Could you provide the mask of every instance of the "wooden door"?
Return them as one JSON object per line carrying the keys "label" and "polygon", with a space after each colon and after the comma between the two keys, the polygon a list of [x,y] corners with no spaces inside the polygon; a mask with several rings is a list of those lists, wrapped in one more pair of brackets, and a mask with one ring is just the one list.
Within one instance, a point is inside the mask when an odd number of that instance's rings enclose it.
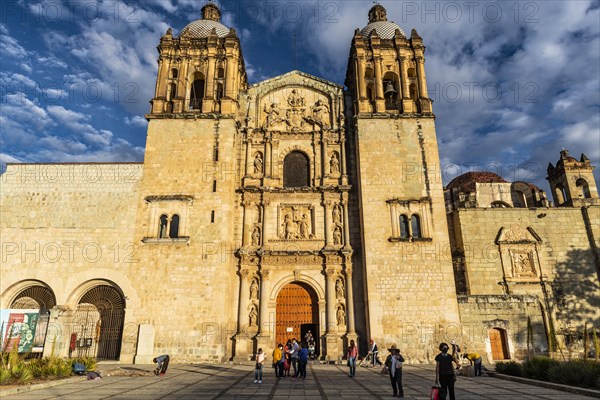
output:
{"label": "wooden door", "polygon": [[503,360],[511,358],[508,353],[506,335],[506,331],[498,328],[494,328],[489,330],[489,335],[492,353],[493,360]]}
{"label": "wooden door", "polygon": [[284,344],[290,339],[295,338],[301,342],[301,328],[302,324],[318,324],[318,302],[314,291],[309,287],[300,283],[290,283],[282,288],[277,297],[276,312],[276,343],[280,343]]}

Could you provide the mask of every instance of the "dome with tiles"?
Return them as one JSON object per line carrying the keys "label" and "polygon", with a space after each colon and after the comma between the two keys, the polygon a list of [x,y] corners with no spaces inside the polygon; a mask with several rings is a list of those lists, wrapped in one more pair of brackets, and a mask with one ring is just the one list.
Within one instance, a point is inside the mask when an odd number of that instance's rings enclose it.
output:
{"label": "dome with tiles", "polygon": [[230,31],[226,26],[220,23],[221,13],[218,7],[213,3],[207,3],[202,9],[202,19],[197,20],[192,22],[183,28],[179,36],[184,36],[194,38],[204,38],[208,37],[213,29],[215,29],[217,36],[222,38],[228,35]]}
{"label": "dome with tiles", "polygon": [[377,4],[371,8],[369,12],[369,24],[361,30],[361,34],[365,37],[369,37],[373,34],[374,30],[381,39],[393,39],[395,35],[396,30],[399,30],[402,35],[405,36],[404,31],[395,23],[387,20],[387,14],[386,9],[382,6]]}

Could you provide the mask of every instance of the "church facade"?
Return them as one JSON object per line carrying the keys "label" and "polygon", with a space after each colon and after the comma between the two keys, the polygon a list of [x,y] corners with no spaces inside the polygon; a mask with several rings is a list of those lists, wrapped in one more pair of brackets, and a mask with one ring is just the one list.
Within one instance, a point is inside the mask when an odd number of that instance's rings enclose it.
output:
{"label": "church facade", "polygon": [[526,183],[507,183],[500,178],[478,175],[458,178],[445,189],[441,182],[434,114],[427,90],[423,41],[414,29],[408,37],[399,26],[389,21],[381,4],[370,9],[368,26],[356,31],[351,44],[345,87],[296,70],[252,85],[248,84],[240,42],[235,31],[221,24],[219,7],[209,2],[202,10],[202,18],[184,27],[176,38],[170,29],[160,40],[156,87],[150,110],[144,163],[9,164],[2,178],[1,208],[2,260],[0,290],[2,309],[38,308],[48,321],[44,352],[68,356],[86,355],[146,364],[158,353],[169,353],[175,362],[247,361],[259,347],[267,349],[310,331],[317,340],[317,351],[324,360],[340,361],[350,340],[357,341],[363,354],[371,337],[382,346],[397,344],[409,362],[431,362],[440,341],[454,339],[492,360],[523,356],[534,340],[537,351],[546,352],[574,343],[566,328],[578,333],[585,324],[600,328],[600,256],[600,201],[588,159],[575,160],[566,153],[548,172],[556,207],[552,207],[542,191]]}

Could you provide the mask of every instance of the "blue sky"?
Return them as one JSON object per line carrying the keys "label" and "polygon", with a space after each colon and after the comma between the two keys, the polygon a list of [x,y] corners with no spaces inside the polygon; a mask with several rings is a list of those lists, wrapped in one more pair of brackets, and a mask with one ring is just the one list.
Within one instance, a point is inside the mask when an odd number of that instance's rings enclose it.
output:
{"label": "blue sky", "polygon": [[[415,27],[427,46],[426,64],[429,92],[434,100],[443,179],[446,184],[457,174],[475,170],[497,172],[509,181],[527,180],[547,189],[545,174],[548,162],[555,163],[563,146],[577,158],[583,152],[600,167],[600,0],[573,0],[569,1],[380,1],[387,9],[389,19],[399,24],[407,34]],[[158,40],[171,26],[176,34],[188,23],[199,18],[203,0],[146,0],[142,1],[60,0],[2,0],[0,18],[1,162],[143,161],[146,125],[145,118],[154,89]],[[241,39],[250,83],[297,69],[343,84],[350,43],[355,29],[365,27],[372,1],[219,1],[225,25],[235,27]],[[291,50],[295,35],[296,54]],[[594,172],[598,182],[600,169]]]}

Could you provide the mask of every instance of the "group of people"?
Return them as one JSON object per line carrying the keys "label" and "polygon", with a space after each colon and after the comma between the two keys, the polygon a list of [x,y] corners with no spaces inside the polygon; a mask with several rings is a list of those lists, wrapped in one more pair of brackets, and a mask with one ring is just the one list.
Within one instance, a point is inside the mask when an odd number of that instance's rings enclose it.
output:
{"label": "group of people", "polygon": [[[279,343],[273,351],[272,355],[273,359],[273,367],[275,371],[275,377],[278,379],[292,376],[292,381],[300,377],[305,382],[307,375],[306,370],[309,357],[309,344],[312,339],[312,335],[300,343],[294,338],[288,341],[285,345]],[[256,361],[254,383],[262,384],[262,380],[264,363],[266,355],[260,347],[255,357]],[[293,374],[289,371],[293,368]]]}

